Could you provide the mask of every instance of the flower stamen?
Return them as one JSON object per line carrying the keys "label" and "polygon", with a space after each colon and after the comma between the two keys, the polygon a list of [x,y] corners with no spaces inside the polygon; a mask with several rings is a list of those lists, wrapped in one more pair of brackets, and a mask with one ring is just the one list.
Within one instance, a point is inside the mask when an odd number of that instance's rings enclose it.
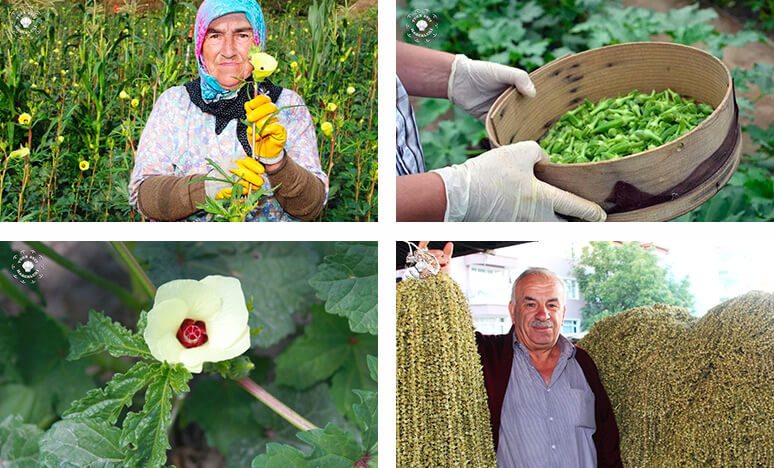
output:
{"label": "flower stamen", "polygon": [[200,346],[204,344],[208,341],[206,330],[206,324],[202,321],[195,321],[192,319],[185,319],[180,326],[176,336],[179,342],[186,348],[191,348]]}

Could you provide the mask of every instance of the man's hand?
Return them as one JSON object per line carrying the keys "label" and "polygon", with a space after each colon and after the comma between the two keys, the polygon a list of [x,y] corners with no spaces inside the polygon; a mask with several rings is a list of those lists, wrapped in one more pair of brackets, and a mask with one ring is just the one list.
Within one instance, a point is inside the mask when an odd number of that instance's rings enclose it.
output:
{"label": "man's hand", "polygon": [[254,136],[252,126],[248,126],[247,131],[248,140],[253,146],[254,155],[264,164],[275,164],[281,162],[283,155],[283,150],[287,137],[286,129],[279,122],[275,115],[277,108],[266,95],[260,95],[245,104],[246,115],[249,122],[254,124],[258,134]]}
{"label": "man's hand", "polygon": [[474,117],[483,122],[486,115],[497,97],[510,87],[515,86],[520,93],[529,97],[534,97],[536,93],[534,85],[531,81],[528,74],[523,70],[495,63],[468,59],[465,55],[456,55],[452,64],[452,68],[448,83],[448,88],[447,92],[449,100],[463,109]]}
{"label": "man's hand", "polygon": [[[251,158],[246,158],[234,161],[221,168],[241,178],[237,183],[244,187],[243,194],[249,191],[254,191],[260,188],[264,181],[260,175],[265,172],[264,167],[258,162]],[[217,200],[231,197],[233,185],[225,182],[215,181],[205,181],[205,191],[208,196]],[[214,170],[207,175],[211,177],[217,177],[221,175]]]}
{"label": "man's hand", "polygon": [[434,170],[444,181],[447,201],[444,221],[562,221],[558,213],[590,221],[605,221],[606,213],[596,204],[543,182],[535,178],[533,167],[538,161],[549,160],[548,156],[535,141],[525,141],[491,150],[462,164]]}
{"label": "man's hand", "polygon": [[[450,274],[450,262],[452,257],[454,244],[451,242],[447,242],[442,250],[430,250],[427,252],[435,256],[439,263],[440,271]],[[421,241],[417,244],[420,249],[426,249],[430,241]]]}

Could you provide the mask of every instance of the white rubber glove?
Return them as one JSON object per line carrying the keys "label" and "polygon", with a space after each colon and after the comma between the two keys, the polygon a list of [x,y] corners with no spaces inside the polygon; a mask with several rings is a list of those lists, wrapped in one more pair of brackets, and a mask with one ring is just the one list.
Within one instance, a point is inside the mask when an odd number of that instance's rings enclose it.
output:
{"label": "white rubber glove", "polygon": [[491,62],[472,60],[461,54],[456,56],[453,62],[447,90],[449,100],[482,122],[495,100],[509,87],[515,86],[520,93],[531,98],[536,95],[536,90],[527,73],[523,70]]}
{"label": "white rubber glove", "polygon": [[447,202],[444,221],[562,221],[558,213],[590,221],[605,221],[606,213],[596,204],[543,182],[535,178],[533,169],[536,162],[550,158],[535,141],[525,141],[491,150],[462,164],[434,170],[444,180]]}

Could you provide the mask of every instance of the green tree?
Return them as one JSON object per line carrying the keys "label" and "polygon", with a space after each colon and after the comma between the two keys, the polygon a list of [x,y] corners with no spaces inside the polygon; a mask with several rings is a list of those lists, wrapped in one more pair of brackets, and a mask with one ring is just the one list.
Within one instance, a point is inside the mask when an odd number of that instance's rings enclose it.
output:
{"label": "green tree", "polygon": [[669,269],[660,266],[652,248],[643,247],[637,242],[618,244],[610,242],[591,242],[589,246],[584,247],[580,258],[572,258],[572,272],[578,282],[580,291],[586,302],[582,309],[582,328],[587,331],[598,320],[634,307],[662,303],[681,306],[693,310],[693,296],[689,291],[690,283],[687,277],[679,281],[674,278]]}

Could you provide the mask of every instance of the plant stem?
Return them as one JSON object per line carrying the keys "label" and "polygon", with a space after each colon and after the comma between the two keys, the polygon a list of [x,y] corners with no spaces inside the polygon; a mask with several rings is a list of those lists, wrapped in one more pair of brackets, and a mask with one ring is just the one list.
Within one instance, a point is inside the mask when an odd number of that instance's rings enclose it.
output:
{"label": "plant stem", "polygon": [[131,308],[137,310],[142,309],[144,303],[136,299],[131,292],[116,284],[104,279],[88,270],[77,265],[65,257],[61,255],[49,246],[41,242],[33,241],[24,242],[37,252],[47,257],[64,268],[112,293],[118,297],[122,302]]}
{"label": "plant stem", "polygon": [[237,382],[248,392],[294,426],[303,431],[317,429],[317,427],[294,411],[275,398],[264,389],[249,378],[243,378]]}
{"label": "plant stem", "polygon": [[124,242],[118,241],[111,241],[111,244],[127,267],[128,267],[129,271],[141,285],[149,298],[154,298],[157,289],[145,272],[140,266]]}

